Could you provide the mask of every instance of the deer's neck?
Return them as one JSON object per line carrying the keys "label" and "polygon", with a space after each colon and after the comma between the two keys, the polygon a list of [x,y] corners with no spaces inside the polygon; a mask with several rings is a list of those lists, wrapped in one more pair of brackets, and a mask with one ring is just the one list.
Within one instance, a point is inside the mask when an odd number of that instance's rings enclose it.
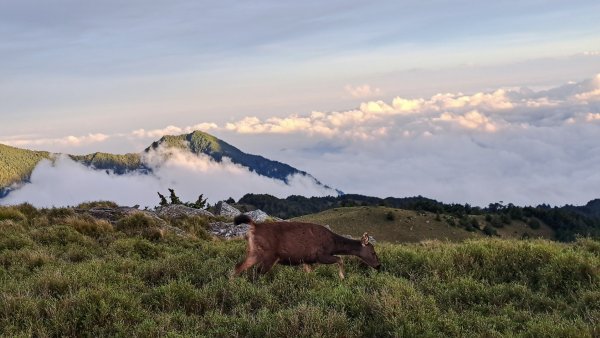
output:
{"label": "deer's neck", "polygon": [[334,234],[334,246],[332,254],[337,255],[353,255],[358,256],[362,248],[362,245],[360,241],[351,239],[341,236]]}

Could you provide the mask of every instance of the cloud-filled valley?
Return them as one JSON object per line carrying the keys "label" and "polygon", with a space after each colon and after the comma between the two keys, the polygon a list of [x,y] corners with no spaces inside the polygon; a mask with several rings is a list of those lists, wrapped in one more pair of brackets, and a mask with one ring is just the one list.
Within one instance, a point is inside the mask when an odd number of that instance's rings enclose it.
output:
{"label": "cloud-filled valley", "polygon": [[317,185],[311,178],[295,175],[289,178],[288,185],[283,182],[253,173],[246,168],[233,163],[226,158],[219,164],[205,155],[198,155],[174,149],[159,149],[144,155],[144,163],[154,170],[149,174],[133,172],[121,176],[108,171],[96,170],[73,161],[68,156],[61,156],[54,161],[44,160],[35,169],[31,177],[31,182],[12,192],[5,198],[0,200],[0,204],[15,204],[25,202],[41,207],[76,205],[84,201],[107,200],[114,201],[122,205],[156,206],[159,202],[157,191],[168,195],[168,188],[174,188],[180,198],[184,201],[195,201],[201,193],[212,203],[232,197],[238,199],[248,192],[265,193],[280,197],[286,197],[293,194],[308,195],[335,195],[335,191]]}
{"label": "cloud-filled valley", "polygon": [[[525,88],[502,88],[472,93],[441,93],[424,98],[407,98],[400,96],[387,100],[366,101],[351,110],[261,117],[249,116],[221,124],[205,120],[189,126],[171,126],[161,129],[137,129],[129,133],[115,134],[95,132],[83,137],[61,138],[62,142],[72,141],[74,147],[84,142],[132,144],[151,141],[163,135],[183,133],[196,129],[208,131],[247,151],[257,153],[307,171],[324,183],[346,192],[380,196],[406,196],[421,195],[445,201],[483,205],[500,200],[522,205],[544,203],[559,205],[567,203],[581,204],[600,195],[600,74],[588,79],[538,91]],[[148,192],[138,198],[139,204],[154,200],[155,192],[172,185],[187,199],[194,199],[199,191],[215,199],[240,196],[247,192],[269,192],[283,197],[289,188],[244,171],[233,164],[218,164],[186,157],[179,158],[156,169],[156,178],[144,177],[114,178],[112,187],[104,190],[123,191],[118,180],[129,179],[130,184],[143,186]],[[84,169],[60,161],[55,167],[45,164],[34,171],[33,186],[52,172],[53,168],[64,166],[75,171]],[[51,144],[48,140],[31,140],[11,138],[0,142],[21,146]],[[305,182],[295,182],[293,190],[305,195],[324,194]],[[96,187],[93,183],[88,190],[98,189],[97,198],[105,198],[101,191],[110,184],[105,182]],[[15,199],[32,187],[26,187],[10,196]],[[361,89],[364,94],[370,86],[366,85]],[[120,149],[127,152],[140,149]],[[60,178],[46,178],[58,182]],[[370,89],[369,95],[378,93]]]}

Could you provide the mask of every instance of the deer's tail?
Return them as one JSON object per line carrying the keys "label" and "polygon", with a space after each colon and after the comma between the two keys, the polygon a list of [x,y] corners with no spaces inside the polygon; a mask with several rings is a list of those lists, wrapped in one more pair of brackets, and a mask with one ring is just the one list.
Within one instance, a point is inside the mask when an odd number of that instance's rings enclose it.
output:
{"label": "deer's tail", "polygon": [[245,224],[250,224],[250,225],[254,224],[250,216],[243,214],[239,215],[234,218],[234,225]]}

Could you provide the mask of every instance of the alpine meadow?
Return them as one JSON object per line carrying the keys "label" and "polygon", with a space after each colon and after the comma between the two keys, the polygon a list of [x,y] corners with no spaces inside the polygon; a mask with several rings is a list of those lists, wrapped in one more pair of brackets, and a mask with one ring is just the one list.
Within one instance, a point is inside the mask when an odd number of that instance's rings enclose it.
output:
{"label": "alpine meadow", "polygon": [[172,0],[75,2],[68,0],[41,2],[2,0],[0,6],[0,337],[540,337],[600,338],[600,2],[589,0],[557,1],[511,0],[498,2],[448,1],[239,1]]}

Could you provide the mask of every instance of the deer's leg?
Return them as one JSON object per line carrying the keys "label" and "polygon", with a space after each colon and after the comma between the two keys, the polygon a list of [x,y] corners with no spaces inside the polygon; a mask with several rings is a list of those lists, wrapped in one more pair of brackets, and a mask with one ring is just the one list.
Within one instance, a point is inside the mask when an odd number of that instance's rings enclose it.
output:
{"label": "deer's leg", "polygon": [[338,262],[337,262],[339,270],[338,269],[338,273],[340,277],[340,279],[344,280],[343,279],[345,278],[344,269],[343,259],[338,257]]}
{"label": "deer's leg", "polygon": [[257,263],[258,261],[257,257],[253,255],[248,255],[244,261],[236,265],[236,266],[232,275],[232,277],[236,277],[240,275],[243,272]]}
{"label": "deer's leg", "polygon": [[331,255],[332,256],[323,256],[318,258],[318,262],[324,264],[338,264],[339,270],[338,272],[341,279],[345,279],[344,273],[344,269],[343,260],[339,257]]}
{"label": "deer's leg", "polygon": [[312,267],[308,264],[304,263],[303,266],[304,271],[307,273],[313,272],[312,271]]}
{"label": "deer's leg", "polygon": [[265,274],[269,272],[271,270],[275,263],[277,263],[278,259],[273,257],[268,257],[261,262],[260,272],[261,274]]}

